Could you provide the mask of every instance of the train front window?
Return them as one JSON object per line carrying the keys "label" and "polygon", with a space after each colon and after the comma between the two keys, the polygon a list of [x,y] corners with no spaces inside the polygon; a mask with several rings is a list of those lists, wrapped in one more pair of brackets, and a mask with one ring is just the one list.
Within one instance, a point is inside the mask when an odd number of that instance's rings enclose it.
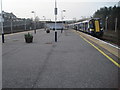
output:
{"label": "train front window", "polygon": [[89,28],[94,28],[94,26],[91,20],[89,23]]}

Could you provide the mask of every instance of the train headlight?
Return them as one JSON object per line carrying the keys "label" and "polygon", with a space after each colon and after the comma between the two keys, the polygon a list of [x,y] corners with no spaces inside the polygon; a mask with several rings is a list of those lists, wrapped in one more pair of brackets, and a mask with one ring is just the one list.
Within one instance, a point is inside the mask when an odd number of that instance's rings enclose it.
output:
{"label": "train headlight", "polygon": [[103,28],[100,29],[103,31]]}
{"label": "train headlight", "polygon": [[90,31],[94,31],[94,29],[90,29]]}

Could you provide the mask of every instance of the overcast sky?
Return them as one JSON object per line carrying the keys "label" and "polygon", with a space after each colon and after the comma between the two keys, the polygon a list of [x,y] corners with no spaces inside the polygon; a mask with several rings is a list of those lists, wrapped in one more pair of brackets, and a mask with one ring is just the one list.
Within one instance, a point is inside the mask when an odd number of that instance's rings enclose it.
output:
{"label": "overcast sky", "polygon": [[[55,5],[54,1],[56,0],[2,0],[3,2],[3,10],[7,12],[13,12],[17,17],[24,18],[31,18],[33,17],[33,13],[32,15],[31,11],[35,11],[37,16],[41,19],[43,19],[43,15],[44,16],[48,19],[50,19],[54,20],[54,9]],[[58,20],[61,20],[61,12],[62,10],[66,10],[67,11],[62,14],[65,16],[65,19],[71,19],[75,18],[79,19],[84,16],[89,17],[87,16],[92,16],[96,10],[100,9],[102,7],[107,6],[105,7],[113,6],[117,4],[119,0],[57,0],[58,14]]]}

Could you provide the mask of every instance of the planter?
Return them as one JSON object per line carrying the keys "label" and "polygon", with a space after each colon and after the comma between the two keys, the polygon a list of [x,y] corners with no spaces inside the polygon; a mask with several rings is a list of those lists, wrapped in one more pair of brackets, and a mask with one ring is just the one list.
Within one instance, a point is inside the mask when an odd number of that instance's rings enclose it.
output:
{"label": "planter", "polygon": [[33,41],[33,35],[29,33],[24,35],[26,43],[32,43]]}
{"label": "planter", "polygon": [[32,43],[33,41],[33,37],[26,37],[25,39],[26,43]]}

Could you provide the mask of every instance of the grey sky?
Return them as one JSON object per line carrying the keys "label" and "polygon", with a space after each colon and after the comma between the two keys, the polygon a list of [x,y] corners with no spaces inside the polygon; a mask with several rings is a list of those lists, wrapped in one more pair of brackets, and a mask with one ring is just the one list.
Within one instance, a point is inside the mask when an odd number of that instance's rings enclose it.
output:
{"label": "grey sky", "polygon": [[[13,12],[17,17],[24,18],[29,18],[33,17],[33,13],[32,15],[31,11],[35,11],[37,16],[41,19],[43,19],[43,15],[44,16],[48,19],[50,19],[54,20],[54,1],[56,0],[3,0],[3,10],[7,12]],[[62,19],[61,18],[61,12],[62,10],[66,10],[65,14],[64,12],[65,18],[66,19],[71,19],[75,18],[79,19],[83,16],[92,16],[95,11],[100,8],[105,6],[109,7],[107,6],[113,6],[120,0],[96,0],[98,1],[94,0],[57,0],[58,14],[58,20]]]}

